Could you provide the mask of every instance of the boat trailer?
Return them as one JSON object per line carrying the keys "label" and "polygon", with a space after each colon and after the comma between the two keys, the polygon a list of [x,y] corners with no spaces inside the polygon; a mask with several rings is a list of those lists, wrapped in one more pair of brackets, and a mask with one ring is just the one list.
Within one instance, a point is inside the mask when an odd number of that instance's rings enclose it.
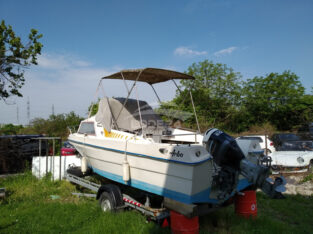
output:
{"label": "boat trailer", "polygon": [[[151,208],[149,198],[147,195],[145,204],[140,203],[129,195],[124,193],[120,193],[120,190],[117,185],[111,184],[100,184],[92,182],[87,179],[80,177],[67,171],[66,176],[66,180],[97,193],[71,193],[74,195],[79,196],[92,197],[98,199],[100,206],[103,211],[116,211],[126,209],[135,209],[147,217],[147,220],[152,220],[163,227],[170,227],[172,231],[183,230],[195,231],[189,233],[198,233],[199,229],[199,221],[198,217],[217,210],[224,206],[230,205],[232,203],[225,204],[221,206],[211,206],[207,204],[200,205],[200,204],[195,205],[195,204],[188,205],[171,199],[165,198],[164,199],[162,207],[158,208]],[[243,197],[241,199],[238,207],[235,201],[236,214],[246,218],[255,218],[257,214],[255,191],[246,191],[239,194],[244,197],[246,192],[250,192],[255,197],[250,201]],[[247,204],[252,206],[247,208]],[[253,205],[255,209],[251,209]]]}
{"label": "boat trailer", "polygon": [[113,194],[113,200],[119,200],[115,193],[117,192],[113,190],[118,186],[111,184],[105,184],[103,185],[95,183],[67,172],[66,177],[67,180],[73,183],[81,186],[97,193],[98,194],[92,193],[93,194],[85,193],[72,193],[73,195],[80,196],[93,197],[99,199],[100,207],[105,211],[122,209],[129,208],[137,210],[151,219],[155,221],[162,221],[166,218],[170,216],[169,210],[165,208],[151,208],[149,205],[149,201],[145,202],[148,204],[143,204],[137,201],[129,195],[122,193],[122,202],[118,203],[120,204],[116,204],[115,203],[116,207],[108,206],[107,197],[101,200],[102,195],[103,193],[108,194]]}

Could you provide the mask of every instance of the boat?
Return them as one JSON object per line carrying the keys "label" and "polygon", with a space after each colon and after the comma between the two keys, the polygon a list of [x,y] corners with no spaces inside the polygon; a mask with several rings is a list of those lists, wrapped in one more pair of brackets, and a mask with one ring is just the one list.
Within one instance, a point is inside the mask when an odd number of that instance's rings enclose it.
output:
{"label": "boat", "polygon": [[[137,94],[137,82],[144,82],[151,87],[159,101],[161,101],[153,85],[163,82],[173,82],[180,92],[181,91],[175,80],[194,80],[193,76],[174,71],[154,68],[124,70],[101,78],[99,85],[109,79],[117,79],[123,81],[127,91],[127,98],[104,97],[100,100],[97,114],[82,121],[77,132],[69,135],[68,140],[75,147],[82,157],[82,172],[85,173],[90,170],[99,175],[122,185],[129,186],[153,194],[185,204],[223,204],[237,193],[247,188],[260,188],[271,197],[280,197],[284,188],[285,180],[279,176],[273,181],[269,178],[270,166],[264,154],[261,161],[259,156],[263,153],[258,143],[252,140],[236,140],[224,132],[215,128],[209,129],[201,134],[194,105],[193,109],[198,127],[197,131],[181,128],[175,128],[166,123],[162,119],[147,102],[137,99],[131,99],[130,95],[135,90]],[[193,104],[192,93],[190,93],[191,103]],[[132,85],[128,86],[131,81]]]}

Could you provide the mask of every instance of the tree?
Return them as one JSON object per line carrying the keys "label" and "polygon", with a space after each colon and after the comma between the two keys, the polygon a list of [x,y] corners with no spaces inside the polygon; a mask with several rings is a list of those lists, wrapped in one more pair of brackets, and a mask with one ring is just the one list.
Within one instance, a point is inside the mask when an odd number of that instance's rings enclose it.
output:
{"label": "tree", "polygon": [[32,28],[28,37],[28,42],[25,44],[22,43],[20,37],[16,36],[11,26],[10,25],[6,26],[5,22],[3,19],[0,26],[0,99],[6,100],[9,96],[22,96],[19,90],[24,84],[25,81],[24,76],[24,69],[28,67],[32,64],[37,64],[37,57],[40,53],[43,45],[38,41],[42,36],[42,34],[38,34],[38,31]]}
{"label": "tree", "polygon": [[[248,119],[250,120],[251,124],[262,124],[266,122],[269,122],[275,126],[279,130],[290,130],[293,126],[298,125],[305,119],[312,114],[312,103],[310,107],[311,98],[305,96],[305,90],[300,81],[297,75],[289,71],[285,71],[281,74],[275,73],[271,73],[265,77],[255,77],[247,81],[244,88],[244,105],[249,115]],[[310,111],[306,109],[311,108]],[[303,116],[304,112],[306,116]]]}
{"label": "tree", "polygon": [[[193,112],[192,104],[189,97],[189,90],[191,90],[201,129],[205,129],[210,126],[216,126],[230,130],[233,116],[239,111],[241,92],[241,76],[239,72],[234,72],[232,68],[227,67],[225,64],[218,63],[214,63],[211,61],[205,60],[198,63],[194,63],[187,69],[186,73],[195,77],[195,80],[181,80],[182,93],[178,93],[172,102],[175,104],[173,108],[181,109],[188,112]],[[195,118],[190,118],[185,124],[195,127]],[[162,104],[164,108],[167,104]]]}
{"label": "tree", "polygon": [[31,125],[23,129],[22,133],[27,134],[44,134],[48,136],[61,137],[62,139],[66,139],[67,138],[69,133],[68,128],[69,126],[71,129],[75,129],[77,130],[82,118],[73,112],[73,111],[67,114],[50,115],[48,119],[38,118],[33,119],[30,124]]}
{"label": "tree", "polygon": [[23,129],[23,126],[21,125],[6,124],[4,125],[0,125],[0,135],[14,135],[18,134],[21,129]]}
{"label": "tree", "polygon": [[97,98],[99,99],[95,102],[91,102],[91,103],[88,108],[88,115],[93,116],[97,114],[100,100],[100,98]]}
{"label": "tree", "polygon": [[217,63],[216,64],[211,61],[205,60],[198,63],[194,63],[190,66],[188,68],[186,73],[195,77],[195,81],[186,80],[182,80],[181,83],[185,88],[192,88],[192,90],[205,90],[207,94],[210,98],[227,100],[230,104],[237,104],[240,98],[240,85],[241,75],[239,72],[235,72],[225,64]]}

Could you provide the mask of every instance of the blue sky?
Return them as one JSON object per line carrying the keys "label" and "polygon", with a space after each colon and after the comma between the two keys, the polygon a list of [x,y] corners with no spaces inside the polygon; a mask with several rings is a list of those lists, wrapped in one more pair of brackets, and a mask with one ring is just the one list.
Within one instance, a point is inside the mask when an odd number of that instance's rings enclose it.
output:
{"label": "blue sky", "polygon": [[[48,117],[54,104],[55,113],[67,113],[72,110],[83,116],[86,114],[89,103],[95,100],[95,92],[100,77],[125,68],[158,67],[184,71],[193,63],[206,59],[226,64],[242,74],[244,79],[265,75],[271,72],[280,72],[290,70],[298,75],[308,93],[313,85],[313,1],[290,1],[286,0],[276,1],[228,1],[224,0],[208,1],[200,0],[186,1],[77,1],[72,0],[62,1],[31,1],[0,0],[0,18],[10,24],[18,35],[25,39],[31,28],[39,30],[44,36],[41,40],[44,46],[38,66],[26,70],[26,84],[22,90],[24,98],[12,98],[8,102],[15,105],[0,104],[0,123],[17,123],[16,109],[19,105],[19,123],[27,123],[26,106],[27,98],[31,99],[31,117]],[[164,101],[172,98],[175,93],[174,88],[167,83],[156,87]],[[107,95],[121,96],[123,87],[114,82],[108,82],[104,88]],[[155,100],[150,91],[141,86],[140,97],[151,102]]]}

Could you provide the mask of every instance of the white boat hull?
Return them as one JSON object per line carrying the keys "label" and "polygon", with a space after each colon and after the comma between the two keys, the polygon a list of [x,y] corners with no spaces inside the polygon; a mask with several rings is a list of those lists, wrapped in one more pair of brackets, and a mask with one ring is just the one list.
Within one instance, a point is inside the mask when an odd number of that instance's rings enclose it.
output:
{"label": "white boat hull", "polygon": [[[71,136],[69,140],[82,155],[87,157],[89,165],[95,173],[112,180],[121,183],[156,194],[178,200],[185,203],[206,202],[218,203],[217,200],[209,198],[213,170],[212,163],[212,158],[207,157],[203,160],[193,163],[184,163],[164,158],[160,158],[149,155],[140,154],[138,147],[143,148],[150,148],[150,152],[153,145],[143,144],[141,147],[137,145],[137,152],[135,153],[128,150],[127,159],[130,166],[130,180],[127,182],[123,181],[123,168],[124,152],[112,147],[110,142],[102,140],[101,144],[95,144],[96,139],[85,139],[85,143],[81,141],[76,137]],[[120,142],[119,149],[123,148],[124,142]],[[132,148],[130,144],[129,148]]]}

